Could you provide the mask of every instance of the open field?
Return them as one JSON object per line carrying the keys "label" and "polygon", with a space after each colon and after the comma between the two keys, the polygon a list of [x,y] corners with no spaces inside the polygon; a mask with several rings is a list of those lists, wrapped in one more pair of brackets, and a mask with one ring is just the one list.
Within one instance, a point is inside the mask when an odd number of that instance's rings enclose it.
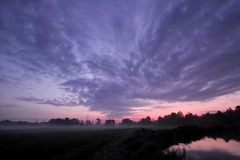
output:
{"label": "open field", "polygon": [[1,154],[8,158],[6,159],[11,159],[15,157],[27,159],[61,159],[61,157],[69,156],[68,154],[74,155],[75,153],[79,154],[73,158],[90,159],[94,152],[102,147],[110,141],[113,141],[119,139],[133,130],[132,128],[88,128],[66,127],[42,128],[25,128],[27,127],[15,129],[11,128],[7,129],[2,129],[0,132],[0,148]]}
{"label": "open field", "polygon": [[19,128],[15,129],[11,128],[0,129],[0,147],[1,155],[5,159],[35,159],[72,160],[79,159],[83,160],[102,159],[116,160],[133,159],[131,160],[140,159],[183,159],[183,157],[178,157],[174,154],[170,155],[171,156],[165,155],[161,151],[173,145],[180,143],[189,143],[194,140],[200,139],[205,136],[222,137],[226,139],[239,139],[239,128],[230,128],[228,133],[225,128],[210,128],[206,129],[198,127],[190,126],[188,127],[182,127],[171,129],[161,128],[163,129],[147,127],[149,128],[129,127],[108,127],[98,128],[88,127],[84,128],[74,127],[61,127],[29,128]]}

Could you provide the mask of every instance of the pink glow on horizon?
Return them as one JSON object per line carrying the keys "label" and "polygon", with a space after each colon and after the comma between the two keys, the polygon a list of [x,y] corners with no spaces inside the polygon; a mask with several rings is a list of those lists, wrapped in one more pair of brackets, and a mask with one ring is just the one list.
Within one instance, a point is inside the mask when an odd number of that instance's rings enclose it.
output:
{"label": "pink glow on horizon", "polygon": [[237,93],[230,94],[223,96],[218,97],[207,101],[208,100],[201,102],[194,101],[196,102],[180,102],[166,103],[168,102],[157,103],[152,106],[148,106],[143,109],[139,107],[135,114],[131,116],[133,120],[138,120],[144,117],[149,116],[153,119],[157,120],[158,116],[163,116],[171,113],[180,111],[184,114],[186,114],[189,112],[199,115],[204,114],[208,112],[215,112],[219,110],[221,111],[225,111],[229,108],[235,109],[236,105],[240,105],[240,92],[235,92]]}
{"label": "pink glow on horizon", "polygon": [[[106,114],[99,111],[92,111],[88,108],[83,106],[65,107],[56,107],[45,105],[35,105],[24,103],[17,107],[7,108],[1,108],[0,110],[0,115],[2,119],[19,120],[35,121],[37,118],[40,122],[42,120],[46,121],[52,118],[63,118],[67,117],[71,118],[75,118],[83,120],[90,119],[88,120],[94,121],[98,118],[102,119],[102,122],[109,118],[115,119],[118,123],[124,118],[129,118],[135,121],[137,121],[149,115],[152,119],[157,120],[159,116],[163,116],[171,113],[172,112],[176,112],[180,111],[184,114],[187,114],[189,112],[200,115],[209,112],[216,111],[221,110],[219,111],[224,111],[230,107],[234,110],[237,105],[240,105],[240,92],[236,92],[236,93],[218,97],[207,101],[197,102],[198,101],[192,102],[172,102],[172,103],[160,101],[150,101],[151,105],[132,108],[133,111],[126,115],[115,117],[114,116],[108,117]],[[4,113],[4,115],[1,114]]]}

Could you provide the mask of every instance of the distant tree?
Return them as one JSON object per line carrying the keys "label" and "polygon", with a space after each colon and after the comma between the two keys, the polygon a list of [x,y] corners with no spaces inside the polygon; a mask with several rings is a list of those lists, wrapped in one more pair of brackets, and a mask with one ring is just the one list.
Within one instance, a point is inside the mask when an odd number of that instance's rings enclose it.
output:
{"label": "distant tree", "polygon": [[151,118],[148,116],[145,118],[146,122],[151,122]]}
{"label": "distant tree", "polygon": [[84,121],[82,120],[81,119],[79,125],[84,125]]}
{"label": "distant tree", "polygon": [[96,121],[96,125],[101,125],[101,119],[97,118]]}
{"label": "distant tree", "polygon": [[216,114],[216,117],[221,118],[223,115],[224,114],[220,111],[219,110]]}
{"label": "distant tree", "polygon": [[188,112],[185,116],[186,119],[192,119],[194,117],[192,113]]}
{"label": "distant tree", "polygon": [[189,112],[189,113],[186,114],[184,118],[184,124],[191,125],[195,124],[197,120],[197,115],[193,115],[193,114]]}
{"label": "distant tree", "polygon": [[236,106],[235,110],[233,110],[230,108],[229,108],[224,112],[218,111],[214,113],[210,113],[208,112],[205,114],[200,115],[202,116],[195,115],[197,114],[193,115],[192,113],[187,113],[184,117],[182,113],[183,112],[174,113],[174,112],[168,115],[166,115],[163,117],[159,117],[158,120],[158,124],[161,125],[192,125],[209,126],[228,125],[240,125],[240,106]]}
{"label": "distant tree", "polygon": [[[188,113],[184,116],[182,112],[180,112],[180,111],[176,113],[172,112],[172,113],[163,117],[159,116],[157,122],[160,125],[190,125],[211,126],[227,125],[236,126],[240,126],[240,106],[236,106],[234,110],[230,108],[229,108],[224,112],[218,111],[214,113],[213,112],[209,113],[209,112],[200,116],[196,115],[197,114],[193,115],[192,113]],[[71,119],[67,117],[63,119],[59,118],[53,119],[51,119],[47,122],[36,122],[16,121],[4,120],[0,121],[0,125],[39,125],[43,124],[60,125],[93,125],[94,123],[89,120],[87,120],[84,124],[83,120],[79,121],[79,120],[75,118]],[[136,123],[143,125],[150,125],[155,124],[155,121],[153,120],[148,116],[146,118],[142,118],[139,122]],[[126,118],[122,120],[122,124],[125,125],[135,124],[135,122],[128,118]],[[115,120],[111,119],[109,119],[105,121],[105,125],[115,125]],[[101,119],[97,118],[96,121],[96,125],[100,125],[101,123]]]}
{"label": "distant tree", "polygon": [[9,120],[2,120],[0,123],[2,125],[13,125],[15,123]]}
{"label": "distant tree", "polygon": [[164,122],[163,123],[163,118],[160,116],[159,115],[157,122],[159,125],[163,124]]}
{"label": "distant tree", "polygon": [[240,106],[236,106],[235,109],[237,112],[240,112]]}
{"label": "distant tree", "polygon": [[226,114],[230,114],[233,113],[233,110],[229,107],[226,112]]}
{"label": "distant tree", "polygon": [[79,123],[80,123],[78,119],[74,118],[72,119],[68,118],[62,119],[58,118],[56,119],[50,119],[48,122],[48,124],[59,125],[79,125]]}
{"label": "distant tree", "polygon": [[80,121],[78,119],[74,118],[72,119],[70,119],[69,122],[71,125],[79,125]]}
{"label": "distant tree", "polygon": [[70,125],[70,120],[67,116],[63,121],[64,125]]}
{"label": "distant tree", "polygon": [[142,118],[139,122],[139,124],[144,125],[151,125],[152,123],[151,119],[148,115],[146,118]]}
{"label": "distant tree", "polygon": [[133,125],[134,123],[135,122],[128,118],[124,119],[122,121],[123,126],[124,125]]}
{"label": "distant tree", "polygon": [[173,111],[170,115],[170,119],[174,121],[179,118],[178,114],[174,112]]}
{"label": "distant tree", "polygon": [[86,120],[85,125],[89,126],[94,124],[90,121],[90,120]]}
{"label": "distant tree", "polygon": [[111,119],[109,119],[105,121],[105,125],[114,126],[115,124],[115,120]]}
{"label": "distant tree", "polygon": [[184,116],[182,112],[180,110],[177,114],[179,118],[183,118]]}

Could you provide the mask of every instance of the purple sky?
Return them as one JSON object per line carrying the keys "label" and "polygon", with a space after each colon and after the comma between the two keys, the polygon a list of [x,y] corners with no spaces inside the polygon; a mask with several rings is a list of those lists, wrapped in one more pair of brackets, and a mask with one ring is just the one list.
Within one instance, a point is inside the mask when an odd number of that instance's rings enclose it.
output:
{"label": "purple sky", "polygon": [[7,0],[0,2],[0,119],[14,119],[18,120],[45,119],[68,116],[84,119],[88,116],[93,117],[109,118],[130,117],[137,118],[148,115],[155,117],[175,111],[202,113],[236,106],[240,101],[240,0],[210,0],[206,1],[200,0],[125,0],[43,0],[39,1],[27,0],[18,1]]}

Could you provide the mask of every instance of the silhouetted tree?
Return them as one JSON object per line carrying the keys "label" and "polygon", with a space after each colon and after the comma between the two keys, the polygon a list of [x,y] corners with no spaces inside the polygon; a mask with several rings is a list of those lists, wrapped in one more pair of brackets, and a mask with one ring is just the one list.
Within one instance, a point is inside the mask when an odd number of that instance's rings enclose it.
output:
{"label": "silhouetted tree", "polygon": [[157,122],[160,126],[161,125],[163,124],[163,118],[160,116],[159,115]]}
{"label": "silhouetted tree", "polygon": [[80,123],[78,119],[74,118],[72,119],[70,119],[69,122],[71,125],[79,125],[79,123]]}
{"label": "silhouetted tree", "polygon": [[177,114],[179,118],[183,118],[184,116],[182,112],[180,110]]}
{"label": "silhouetted tree", "polygon": [[[208,113],[200,115],[202,116],[195,115],[197,114],[193,115],[192,113],[188,113],[184,116],[182,112],[180,112],[180,111],[176,113],[172,112],[172,113],[163,117],[159,116],[157,122],[160,125],[194,125],[207,126],[228,125],[240,125],[240,106],[236,106],[234,111],[233,109],[229,108],[224,112],[218,111],[214,113]],[[51,119],[47,122],[36,122],[16,121],[4,120],[0,121],[0,125],[35,125],[42,124],[61,125],[92,125],[94,124],[90,120],[86,120],[85,124],[83,120],[79,121],[79,120],[75,118],[71,119],[67,117],[63,119],[59,118],[53,119]],[[151,125],[156,123],[148,116],[146,118],[142,118],[139,122],[136,123],[143,125]],[[122,120],[122,125],[127,125],[136,124],[135,122],[128,118]],[[115,125],[115,120],[111,119],[109,119],[105,121],[105,125]],[[96,121],[96,125],[100,125],[101,123],[101,119],[97,118]]]}
{"label": "silhouetted tree", "polygon": [[240,123],[240,106],[236,106],[235,110],[233,110],[230,108],[229,108],[224,112],[218,111],[215,113],[208,113],[200,115],[202,116],[195,115],[197,114],[193,115],[192,113],[188,113],[184,116],[181,112],[175,113],[174,112],[169,115],[165,115],[164,117],[158,117],[158,124],[161,125],[195,125],[208,126],[227,125],[239,125]]}
{"label": "silhouetted tree", "polygon": [[82,119],[79,124],[80,125],[84,125],[84,121]]}
{"label": "silhouetted tree", "polygon": [[105,125],[107,125],[111,126],[115,125],[115,120],[111,119],[109,119],[105,121]]}
{"label": "silhouetted tree", "polygon": [[101,119],[97,118],[96,121],[96,125],[101,125]]}
{"label": "silhouetted tree", "polygon": [[122,121],[123,126],[124,125],[133,125],[134,123],[135,122],[128,118],[124,119]]}
{"label": "silhouetted tree", "polygon": [[85,125],[89,126],[94,124],[90,121],[90,120],[86,120]]}
{"label": "silhouetted tree", "polygon": [[236,106],[235,108],[236,112],[240,112],[240,106]]}
{"label": "silhouetted tree", "polygon": [[139,122],[139,124],[144,125],[151,125],[152,123],[151,119],[148,115],[146,118],[142,118]]}
{"label": "silhouetted tree", "polygon": [[59,125],[79,125],[80,123],[78,119],[74,118],[72,119],[68,118],[62,119],[59,118],[55,119],[50,119],[48,122],[48,124]]}

